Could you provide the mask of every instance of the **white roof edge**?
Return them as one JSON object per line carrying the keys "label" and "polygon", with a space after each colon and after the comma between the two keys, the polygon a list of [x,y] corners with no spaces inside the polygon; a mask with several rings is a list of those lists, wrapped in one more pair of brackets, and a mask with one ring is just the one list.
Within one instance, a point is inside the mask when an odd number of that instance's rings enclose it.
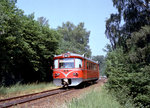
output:
{"label": "white roof edge", "polygon": [[93,62],[97,64],[98,64],[98,62],[91,59],[83,56],[83,55],[73,53],[67,52],[68,53],[64,53],[62,54],[60,55],[55,55],[55,57],[57,57],[62,56],[62,55],[65,54],[69,53],[71,57],[72,56],[78,56],[88,60]]}

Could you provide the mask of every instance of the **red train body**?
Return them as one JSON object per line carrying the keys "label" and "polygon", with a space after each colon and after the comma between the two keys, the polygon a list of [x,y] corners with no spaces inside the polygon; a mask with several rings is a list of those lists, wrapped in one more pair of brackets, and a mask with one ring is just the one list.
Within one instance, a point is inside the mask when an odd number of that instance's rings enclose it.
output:
{"label": "red train body", "polygon": [[53,81],[55,85],[60,86],[76,86],[83,82],[88,81],[95,81],[99,79],[99,67],[98,63],[81,55],[72,53],[66,53],[64,54],[55,56],[54,58],[54,62],[53,77]]}

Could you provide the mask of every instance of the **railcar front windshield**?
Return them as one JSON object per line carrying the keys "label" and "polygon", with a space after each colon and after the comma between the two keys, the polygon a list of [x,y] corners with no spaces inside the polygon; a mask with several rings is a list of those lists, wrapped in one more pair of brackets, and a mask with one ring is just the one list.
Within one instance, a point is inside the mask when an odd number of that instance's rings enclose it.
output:
{"label": "railcar front windshield", "polygon": [[74,58],[65,58],[63,59],[59,59],[59,68],[74,68]]}

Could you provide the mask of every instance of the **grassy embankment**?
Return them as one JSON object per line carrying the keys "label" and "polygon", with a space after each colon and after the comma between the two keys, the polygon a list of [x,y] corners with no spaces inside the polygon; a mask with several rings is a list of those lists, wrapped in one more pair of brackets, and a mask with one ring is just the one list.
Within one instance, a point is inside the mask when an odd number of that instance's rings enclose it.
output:
{"label": "grassy embankment", "polygon": [[[99,88],[98,90],[92,90],[91,92],[84,96],[78,99],[73,99],[71,103],[68,104],[68,107],[71,108],[125,108],[125,106],[120,105],[120,104],[113,95],[112,93],[108,93],[105,87],[100,88],[102,89]],[[132,104],[129,103],[126,107],[133,108]]]}
{"label": "grassy embankment", "polygon": [[0,99],[4,98],[8,98],[9,97],[22,95],[26,94],[39,92],[44,90],[48,90],[57,88],[59,87],[57,87],[51,83],[40,83],[38,84],[35,83],[31,84],[24,84],[26,85],[17,84],[10,87],[2,87],[4,86],[0,87]]}

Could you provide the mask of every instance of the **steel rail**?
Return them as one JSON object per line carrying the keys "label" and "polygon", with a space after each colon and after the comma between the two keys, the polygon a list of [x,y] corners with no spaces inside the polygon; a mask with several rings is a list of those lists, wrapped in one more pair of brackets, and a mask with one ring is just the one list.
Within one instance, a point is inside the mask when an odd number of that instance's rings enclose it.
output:
{"label": "steel rail", "polygon": [[[3,108],[10,107],[15,105],[24,103],[39,99],[50,96],[65,92],[73,89],[66,90],[64,89],[52,89],[54,90],[49,90],[37,93],[30,94],[21,96],[14,97],[0,100],[0,108]],[[8,102],[5,102],[6,101]]]}
{"label": "steel rail", "polygon": [[6,101],[14,99],[21,98],[34,95],[42,93],[45,93],[50,91],[59,90],[57,89],[51,89],[53,90],[48,90],[40,92],[27,94],[25,95],[17,96],[4,99],[0,99],[0,102]]}

